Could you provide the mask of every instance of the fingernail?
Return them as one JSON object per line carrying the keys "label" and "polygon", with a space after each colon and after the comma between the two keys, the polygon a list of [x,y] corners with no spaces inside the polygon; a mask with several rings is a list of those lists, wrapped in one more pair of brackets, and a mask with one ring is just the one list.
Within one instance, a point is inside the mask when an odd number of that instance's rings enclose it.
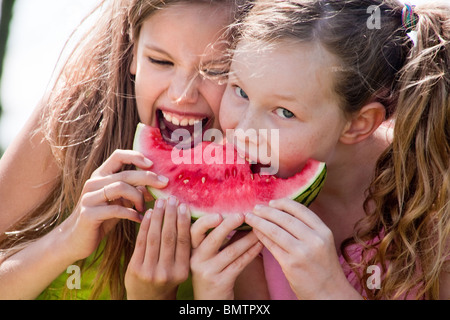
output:
{"label": "fingernail", "polygon": [[149,209],[146,214],[145,217],[146,219],[150,219],[153,211],[152,209]]}
{"label": "fingernail", "polygon": [[169,199],[168,203],[173,206],[177,205],[177,198],[173,196],[170,196]]}
{"label": "fingernail", "polygon": [[179,207],[179,213],[182,214],[186,214],[187,212],[187,206],[185,204],[181,204]]}
{"label": "fingernail", "polygon": [[255,204],[254,210],[258,211],[262,209],[264,207],[261,205],[257,204],[256,206]]}
{"label": "fingernail", "polygon": [[164,206],[164,200],[162,199],[158,199],[156,202],[156,207],[159,208],[163,208]]}
{"label": "fingernail", "polygon": [[158,178],[159,181],[163,183],[168,183],[169,181],[170,180],[166,177],[159,175]]}
{"label": "fingernail", "polygon": [[144,164],[149,167],[153,166],[153,162],[149,159],[148,158],[144,158]]}

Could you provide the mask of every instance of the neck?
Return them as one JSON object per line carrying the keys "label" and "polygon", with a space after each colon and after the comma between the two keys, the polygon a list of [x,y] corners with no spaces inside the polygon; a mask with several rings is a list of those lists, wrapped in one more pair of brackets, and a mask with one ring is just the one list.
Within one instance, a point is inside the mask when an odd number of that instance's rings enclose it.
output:
{"label": "neck", "polygon": [[335,156],[327,163],[328,171],[328,175],[326,183],[323,190],[323,195],[336,196],[341,202],[348,203],[354,202],[354,195],[362,193],[368,188],[373,178],[375,166],[378,159],[382,153],[388,146],[390,142],[390,131],[385,127],[380,127],[372,136],[356,144],[349,145],[339,144],[336,150]]}
{"label": "neck", "polygon": [[325,184],[321,192],[315,202],[311,205],[311,209],[318,215],[331,230],[335,236],[336,247],[339,247],[341,242],[352,234],[355,223],[365,216],[363,205],[366,197],[366,192],[373,178],[376,161],[389,144],[389,139],[386,138],[386,130],[381,130],[377,133],[361,142],[353,145],[338,145],[335,155],[332,160],[327,163],[328,172]]}

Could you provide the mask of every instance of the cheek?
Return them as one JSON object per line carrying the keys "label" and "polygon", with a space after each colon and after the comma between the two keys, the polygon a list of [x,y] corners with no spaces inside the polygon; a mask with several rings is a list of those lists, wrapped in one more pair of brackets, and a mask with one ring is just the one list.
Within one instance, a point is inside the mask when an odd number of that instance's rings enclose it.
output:
{"label": "cheek", "polygon": [[222,97],[223,97],[226,86],[224,85],[220,85],[216,83],[209,81],[209,82],[205,84],[202,91],[202,95],[205,99],[207,103],[212,111],[216,119],[219,119]]}
{"label": "cheek", "polygon": [[163,74],[165,73],[159,73],[152,70],[147,70],[143,68],[136,74],[135,81],[135,85],[136,95],[142,99],[149,101],[153,101],[167,88],[167,84],[168,80],[165,79],[168,77]]}
{"label": "cheek", "polygon": [[279,176],[284,178],[289,177],[299,172],[310,158],[312,158],[320,161],[324,161],[326,153],[325,150],[321,144],[321,138],[319,134],[313,133],[305,128],[301,128],[299,129],[293,129],[288,132],[280,132],[279,143],[278,150],[274,144],[271,145],[272,153],[276,154],[278,151],[279,172]]}
{"label": "cheek", "polygon": [[140,120],[143,123],[150,125],[156,125],[154,106],[158,98],[164,90],[163,89],[164,82],[162,78],[161,81],[154,81],[149,77],[144,77],[138,73],[136,76],[135,85],[136,103]]}
{"label": "cheek", "polygon": [[286,138],[280,137],[280,140],[278,150],[273,151],[278,152],[279,162],[282,169],[290,171],[295,170],[300,167],[310,156],[307,150],[310,149],[308,144],[303,143],[296,139],[292,139],[292,137]]}
{"label": "cheek", "polygon": [[232,96],[229,88],[227,88],[224,93],[220,108],[220,115],[219,117],[221,126],[224,130],[229,129],[234,129],[238,126],[239,122],[240,114],[238,111],[238,107]]}

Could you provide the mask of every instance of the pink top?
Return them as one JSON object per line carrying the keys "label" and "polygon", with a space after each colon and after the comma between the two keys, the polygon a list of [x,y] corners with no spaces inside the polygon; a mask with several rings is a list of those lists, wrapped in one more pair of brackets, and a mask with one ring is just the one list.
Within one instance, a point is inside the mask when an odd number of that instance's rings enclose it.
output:
{"label": "pink top", "polygon": [[[266,279],[271,299],[274,300],[298,300],[295,294],[292,290],[282,270],[280,265],[270,252],[265,247],[262,252],[263,259]],[[364,297],[367,298],[364,289],[362,287],[358,277],[345,260],[343,256],[340,256],[339,259],[345,275],[350,284]],[[361,246],[351,245],[348,250],[350,257],[353,261],[360,261],[361,257]],[[415,289],[414,292],[410,292],[406,298],[407,299],[415,299]],[[406,297],[402,297],[399,299],[403,299]]]}

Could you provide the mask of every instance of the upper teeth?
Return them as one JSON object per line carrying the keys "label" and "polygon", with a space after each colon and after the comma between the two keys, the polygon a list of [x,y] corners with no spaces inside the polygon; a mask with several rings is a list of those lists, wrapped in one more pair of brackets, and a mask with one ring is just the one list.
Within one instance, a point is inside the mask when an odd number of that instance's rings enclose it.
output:
{"label": "upper teeth", "polygon": [[192,126],[198,123],[202,122],[203,118],[192,118],[184,117],[181,119],[179,118],[173,114],[166,112],[162,111],[163,116],[165,120],[175,125],[180,126]]}

